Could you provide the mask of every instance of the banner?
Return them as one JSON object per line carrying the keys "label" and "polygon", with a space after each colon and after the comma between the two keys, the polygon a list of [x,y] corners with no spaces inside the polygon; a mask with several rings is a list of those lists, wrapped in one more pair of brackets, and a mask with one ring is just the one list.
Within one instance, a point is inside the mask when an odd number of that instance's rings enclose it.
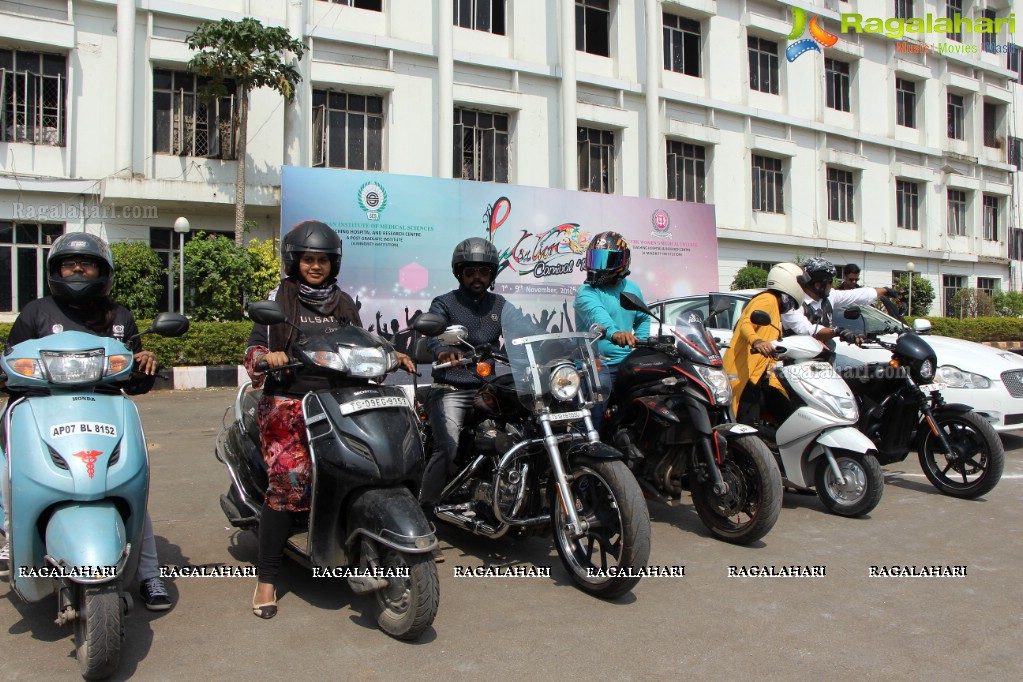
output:
{"label": "banner", "polygon": [[364,326],[392,338],[416,312],[428,310],[432,298],[458,287],[449,263],[456,243],[471,236],[491,240],[502,256],[494,290],[522,308],[547,330],[574,328],[573,301],[577,289],[585,281],[584,252],[591,238],[601,231],[616,230],[630,243],[632,258],[630,279],[639,285],[647,301],[715,290],[718,282],[715,220],[713,205],[501,184],[369,172],[284,166],[282,184],[282,234],[303,220],[316,219],[331,225],[342,236],[343,258],[338,284],[356,299]]}

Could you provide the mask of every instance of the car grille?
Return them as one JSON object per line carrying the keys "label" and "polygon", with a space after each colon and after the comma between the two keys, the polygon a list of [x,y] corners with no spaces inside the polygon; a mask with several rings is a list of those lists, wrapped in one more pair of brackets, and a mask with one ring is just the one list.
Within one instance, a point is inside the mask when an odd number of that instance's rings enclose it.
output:
{"label": "car grille", "polygon": [[1015,398],[1023,398],[1023,370],[1004,371],[1001,375],[1002,381],[1011,396]]}

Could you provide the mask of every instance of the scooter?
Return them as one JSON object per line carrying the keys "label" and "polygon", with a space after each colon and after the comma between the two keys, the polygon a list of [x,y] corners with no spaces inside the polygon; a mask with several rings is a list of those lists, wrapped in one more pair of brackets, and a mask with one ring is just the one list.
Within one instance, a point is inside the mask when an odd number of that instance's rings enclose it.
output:
{"label": "scooter", "polygon": [[[782,362],[773,370],[797,409],[778,426],[774,443],[767,441],[777,458],[785,484],[800,491],[814,488],[822,503],[834,514],[851,517],[864,515],[876,507],[882,497],[884,482],[874,443],[857,429],[858,411],[856,401],[848,386],[829,361],[834,353],[814,338],[806,336],[789,336],[775,343],[776,357]],[[754,311],[750,321],[757,326],[772,326],[770,316],[765,311]]]}
{"label": "scooter", "polygon": [[[56,591],[58,596],[57,625],[74,625],[74,642],[80,673],[87,679],[102,679],[113,673],[118,666],[124,630],[123,618],[131,608],[131,598],[122,588],[134,578],[138,566],[149,485],[148,452],[137,407],[123,393],[103,394],[95,390],[128,379],[133,367],[133,353],[119,340],[70,331],[19,343],[0,359],[9,387],[29,391],[29,396],[13,400],[4,417],[5,436],[1,455],[4,508],[0,513],[9,546],[12,590],[27,602],[37,602]],[[161,313],[144,333],[171,337],[183,335],[190,325],[183,315]]]}
{"label": "scooter", "polygon": [[[425,458],[414,413],[401,387],[374,383],[398,366],[394,350],[384,339],[350,324],[323,335],[299,338],[297,358],[273,372],[292,369],[328,378],[331,388],[308,393],[301,402],[313,467],[311,501],[307,528],[297,525],[285,548],[288,555],[322,575],[345,577],[354,593],[375,595],[376,621],[385,633],[402,640],[416,639],[433,623],[439,603],[439,582],[432,553],[439,545],[417,499]],[[232,525],[241,529],[257,529],[268,479],[255,414],[262,393],[247,383],[239,388],[234,406],[234,419],[227,423],[217,439],[215,455],[227,468],[232,481],[228,493],[220,497],[221,508]],[[289,323],[279,303],[263,300],[248,306],[249,317],[258,324]]]}

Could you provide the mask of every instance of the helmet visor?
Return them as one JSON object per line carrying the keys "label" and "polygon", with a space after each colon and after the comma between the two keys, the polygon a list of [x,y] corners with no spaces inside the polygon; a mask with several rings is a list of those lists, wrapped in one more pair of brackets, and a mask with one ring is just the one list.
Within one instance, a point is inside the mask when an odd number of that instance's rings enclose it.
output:
{"label": "helmet visor", "polygon": [[587,250],[586,257],[586,269],[592,271],[614,270],[620,268],[624,265],[626,255],[625,251],[596,249]]}

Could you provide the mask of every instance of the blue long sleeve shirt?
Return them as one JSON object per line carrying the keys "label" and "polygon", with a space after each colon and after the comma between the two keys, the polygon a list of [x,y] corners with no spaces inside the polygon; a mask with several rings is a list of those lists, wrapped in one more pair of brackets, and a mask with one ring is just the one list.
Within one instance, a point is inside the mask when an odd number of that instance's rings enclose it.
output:
{"label": "blue long sleeve shirt", "polygon": [[617,332],[632,332],[639,338],[648,338],[650,331],[650,319],[645,313],[624,310],[619,302],[619,295],[625,291],[632,293],[643,301],[642,293],[637,285],[628,280],[622,280],[615,284],[601,287],[594,287],[587,283],[578,290],[574,303],[576,318],[576,330],[586,330],[594,323],[598,323],[607,328],[605,338],[597,343],[597,351],[608,365],[618,365],[632,352],[629,347],[621,347],[611,343],[610,339]]}

